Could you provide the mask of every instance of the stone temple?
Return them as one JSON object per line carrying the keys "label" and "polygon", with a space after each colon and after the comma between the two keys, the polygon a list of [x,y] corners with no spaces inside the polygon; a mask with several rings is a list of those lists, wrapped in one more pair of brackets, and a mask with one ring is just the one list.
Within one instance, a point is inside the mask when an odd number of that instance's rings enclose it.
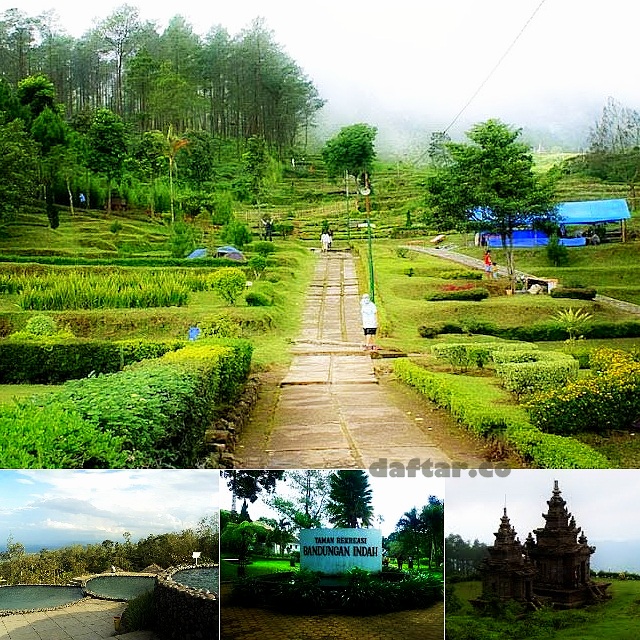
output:
{"label": "stone temple", "polygon": [[482,561],[480,568],[482,579],[482,596],[473,603],[479,606],[495,599],[502,601],[514,600],[529,604],[533,609],[543,605],[551,605],[558,608],[572,608],[579,607],[608,598],[606,591],[609,583],[597,583],[590,577],[590,558],[596,548],[589,545],[586,537],[567,508],[556,480],[551,497],[547,502],[549,511],[542,515],[546,524],[529,534],[524,544],[517,539],[515,530],[511,525],[505,508],[493,546],[488,548],[488,557]]}

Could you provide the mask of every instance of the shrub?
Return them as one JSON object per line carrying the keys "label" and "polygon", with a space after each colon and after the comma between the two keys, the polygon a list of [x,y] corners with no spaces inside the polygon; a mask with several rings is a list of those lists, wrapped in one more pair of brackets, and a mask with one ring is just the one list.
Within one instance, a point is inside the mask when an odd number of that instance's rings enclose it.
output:
{"label": "shrub", "polygon": [[256,280],[260,278],[267,266],[267,262],[266,258],[261,255],[253,256],[248,260],[248,267],[253,271],[253,275]]}
{"label": "shrub", "polygon": [[590,431],[600,433],[613,429],[625,430],[632,427],[640,417],[640,365],[623,352],[608,351],[602,352],[593,352],[591,359],[595,373],[588,377],[579,379],[564,386],[550,390],[538,396],[526,406],[533,423],[541,429],[552,433],[567,434],[583,431]]}
{"label": "shrub", "polygon": [[35,336],[50,336],[56,333],[57,329],[57,323],[55,319],[50,316],[42,315],[35,315],[28,319],[24,331]]}
{"label": "shrub", "polygon": [[[576,379],[579,368],[579,362],[569,355],[555,352],[531,352],[527,354],[516,354],[514,362],[503,362],[496,366],[496,372],[504,388],[513,393],[519,398],[526,394],[530,394],[567,384],[568,382]],[[527,358],[532,355],[535,360],[522,361],[517,358]]]}
{"label": "shrub", "polygon": [[23,402],[14,407],[0,406],[0,431],[3,435],[0,445],[0,468],[117,468],[125,466],[128,455],[123,450],[123,442],[121,438],[110,433],[96,432],[93,426],[76,412],[61,403],[51,402],[44,408],[30,402]]}
{"label": "shrub", "polygon": [[447,300],[468,301],[480,301],[489,297],[489,291],[483,287],[474,287],[474,288],[459,290],[434,292],[430,293],[425,296],[426,300],[431,301],[443,301]]}
{"label": "shrub", "polygon": [[594,300],[597,293],[595,289],[591,288],[575,287],[576,288],[559,286],[550,290],[550,296],[553,298],[565,298],[585,300]]}
{"label": "shrub", "polygon": [[224,267],[215,271],[210,277],[209,281],[211,288],[229,304],[234,305],[236,300],[246,287],[246,278],[243,271],[236,267]]}
{"label": "shrub", "polygon": [[221,236],[222,241],[228,244],[230,244],[240,249],[242,249],[245,244],[249,244],[252,239],[252,235],[251,231],[247,225],[232,218],[222,229]]}
{"label": "shrub", "polygon": [[261,307],[269,306],[273,306],[273,299],[265,293],[258,291],[251,291],[245,295],[245,299],[248,305],[254,307],[262,306]]}
{"label": "shrub", "polygon": [[546,257],[553,266],[566,266],[569,262],[569,253],[567,247],[559,242],[557,234],[554,234],[550,236],[546,249]]}
{"label": "shrub", "polygon": [[199,322],[198,325],[201,330],[201,334],[203,337],[226,338],[237,338],[240,334],[240,326],[231,318],[227,315],[219,315]]}
{"label": "shrub", "polygon": [[509,406],[505,391],[498,389],[487,380],[475,379],[472,385],[467,377],[431,372],[407,359],[396,359],[393,364],[394,371],[400,380],[414,387],[439,406],[446,409],[469,430],[479,435],[498,435],[528,461],[543,468],[606,468],[611,467],[606,458],[589,447],[573,439],[545,433],[530,423],[525,409]]}
{"label": "shrub", "polygon": [[261,256],[265,258],[276,251],[276,245],[273,244],[273,242],[265,241],[257,241],[251,244],[251,249]]}
{"label": "shrub", "polygon": [[464,370],[475,367],[482,368],[485,364],[491,360],[491,350],[494,345],[491,343],[448,343],[446,344],[439,344],[431,346],[431,352],[438,358],[450,364],[457,369]]}
{"label": "shrub", "polygon": [[150,591],[142,594],[129,600],[125,609],[122,615],[122,622],[127,632],[150,629],[155,627],[156,618],[154,608],[154,592]]}

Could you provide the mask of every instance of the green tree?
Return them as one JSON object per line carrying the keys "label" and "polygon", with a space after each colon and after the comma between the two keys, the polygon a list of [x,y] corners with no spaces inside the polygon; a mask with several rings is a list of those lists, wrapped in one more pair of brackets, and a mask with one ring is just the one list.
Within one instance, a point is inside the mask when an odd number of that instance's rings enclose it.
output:
{"label": "green tree", "polygon": [[237,299],[244,290],[246,286],[246,277],[244,273],[241,269],[234,267],[221,267],[211,275],[209,280],[211,288],[230,305],[234,305]]}
{"label": "green tree", "polygon": [[327,142],[322,151],[322,156],[327,168],[329,177],[333,179],[342,179],[346,175],[353,175],[359,183],[363,183],[363,176],[371,174],[376,156],[374,141],[377,134],[377,128],[365,124],[354,124],[341,129],[339,133]]}
{"label": "green tree", "polygon": [[[252,502],[256,501],[261,492],[270,493],[275,490],[276,483],[284,477],[284,471],[271,471],[265,470],[253,471],[231,470],[222,472],[222,477],[226,479],[228,488],[232,492],[234,503],[236,498],[245,498]],[[235,505],[232,510],[235,511]]]}
{"label": "green tree", "polygon": [[516,228],[529,225],[537,219],[553,220],[555,209],[553,181],[540,176],[533,171],[534,163],[530,148],[527,144],[517,141],[522,131],[512,129],[498,120],[493,119],[474,125],[467,135],[472,143],[450,143],[446,145],[451,157],[451,164],[440,170],[428,180],[427,204],[438,212],[437,217],[441,223],[448,220],[451,228],[459,227],[471,221],[479,225],[486,231],[499,234],[506,254],[507,269],[513,288],[515,288],[515,270],[513,254],[513,232]]}
{"label": "green tree", "polygon": [[65,157],[64,149],[67,141],[67,125],[58,113],[47,106],[38,115],[33,121],[31,128],[32,136],[39,145],[41,153],[41,173],[45,194],[46,211],[51,228],[57,228],[59,224],[58,214],[54,200],[54,187],[57,176],[61,173]]}
{"label": "green tree", "polygon": [[329,515],[329,521],[337,527],[355,528],[359,526],[366,527],[370,526],[373,518],[373,508],[371,504],[372,496],[372,491],[369,485],[369,478],[364,470],[340,470],[331,475],[329,479],[330,490],[327,511]]}
{"label": "green tree", "polygon": [[111,191],[113,182],[121,178],[127,150],[127,141],[124,123],[120,117],[108,109],[98,109],[95,114],[87,135],[87,164],[92,171],[103,174],[107,179],[108,200],[107,211],[111,213]]}
{"label": "green tree", "polygon": [[4,125],[0,125],[0,174],[2,178],[0,182],[0,221],[4,221],[13,217],[20,208],[35,196],[37,181],[37,173],[38,159],[36,147],[33,141],[24,130],[20,119]]}
{"label": "green tree", "polygon": [[245,224],[234,218],[231,218],[223,227],[221,231],[221,237],[222,241],[238,248],[242,249],[244,245],[250,243],[252,239],[252,234],[250,228]]}
{"label": "green tree", "polygon": [[265,535],[267,531],[263,523],[245,521],[236,523],[234,522],[229,522],[223,531],[220,538],[221,548],[224,552],[236,554],[238,562],[237,567],[238,576],[244,576],[251,553],[259,535]]}
{"label": "green tree", "polygon": [[291,522],[294,529],[318,527],[322,526],[326,516],[329,494],[329,478],[331,472],[320,470],[309,469],[296,471],[287,471],[285,477],[291,496],[286,498],[276,495],[266,500],[269,505]]}

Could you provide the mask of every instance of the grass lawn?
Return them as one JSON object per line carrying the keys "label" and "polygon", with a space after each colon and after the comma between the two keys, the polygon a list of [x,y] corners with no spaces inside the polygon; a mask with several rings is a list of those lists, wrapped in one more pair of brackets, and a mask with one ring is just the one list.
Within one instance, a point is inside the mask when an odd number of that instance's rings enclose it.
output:
{"label": "grass lawn", "polygon": [[55,385],[0,385],[0,405],[12,405],[17,400],[27,398],[33,395],[40,395],[57,388]]}
{"label": "grass lawn", "polygon": [[450,608],[446,616],[447,639],[454,640],[471,638],[500,638],[505,640],[525,638],[565,640],[599,640],[603,638],[610,640],[628,640],[637,637],[637,617],[640,613],[640,582],[631,580],[613,580],[608,592],[612,595],[612,599],[582,609],[566,611],[542,611],[527,615],[522,619],[515,619],[511,616],[503,619],[491,616],[480,616],[469,603],[469,599],[477,597],[481,591],[479,582],[463,582],[453,584],[456,596],[462,601],[462,609],[453,613]]}
{"label": "grass lawn", "polygon": [[[291,567],[288,559],[260,558],[254,558],[246,568],[246,577],[254,577],[279,572],[296,570],[300,567],[297,563],[295,569]],[[220,564],[220,573],[221,581],[231,581],[237,579],[237,564],[226,561],[222,556]]]}

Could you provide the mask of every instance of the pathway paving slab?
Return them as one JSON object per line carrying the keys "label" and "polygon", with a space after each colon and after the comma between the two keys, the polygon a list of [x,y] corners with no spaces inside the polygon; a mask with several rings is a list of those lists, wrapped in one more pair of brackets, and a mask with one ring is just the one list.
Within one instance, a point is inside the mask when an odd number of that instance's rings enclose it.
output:
{"label": "pathway paving slab", "polygon": [[435,460],[447,463],[450,459],[435,446],[426,428],[418,425],[394,404],[378,383],[371,354],[362,349],[363,336],[359,307],[359,294],[354,258],[347,252],[330,252],[319,256],[313,280],[307,296],[300,335],[292,349],[293,357],[290,367],[281,380],[272,415],[259,417],[262,422],[250,421],[242,434],[236,450],[239,468],[364,468],[390,452],[407,460],[427,453]]}

